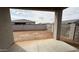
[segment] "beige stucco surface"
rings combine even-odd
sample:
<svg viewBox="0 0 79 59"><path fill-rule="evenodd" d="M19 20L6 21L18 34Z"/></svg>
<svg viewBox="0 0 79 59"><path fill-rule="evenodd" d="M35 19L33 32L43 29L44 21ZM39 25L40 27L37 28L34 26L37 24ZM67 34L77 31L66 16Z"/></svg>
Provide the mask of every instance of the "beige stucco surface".
<svg viewBox="0 0 79 59"><path fill-rule="evenodd" d="M7 51L7 50L14 41L13 38L13 34L11 26L11 21L10 17L9 8L0 8L0 51Z"/></svg>

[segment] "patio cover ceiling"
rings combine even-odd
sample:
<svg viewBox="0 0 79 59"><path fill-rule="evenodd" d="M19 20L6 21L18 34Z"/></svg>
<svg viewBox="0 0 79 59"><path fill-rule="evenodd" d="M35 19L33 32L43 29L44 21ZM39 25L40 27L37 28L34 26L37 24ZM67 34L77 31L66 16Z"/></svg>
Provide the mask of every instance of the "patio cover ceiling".
<svg viewBox="0 0 79 59"><path fill-rule="evenodd" d="M13 9L23 9L28 10L32 10L45 11L54 11L66 9L68 7L10 7Z"/></svg>

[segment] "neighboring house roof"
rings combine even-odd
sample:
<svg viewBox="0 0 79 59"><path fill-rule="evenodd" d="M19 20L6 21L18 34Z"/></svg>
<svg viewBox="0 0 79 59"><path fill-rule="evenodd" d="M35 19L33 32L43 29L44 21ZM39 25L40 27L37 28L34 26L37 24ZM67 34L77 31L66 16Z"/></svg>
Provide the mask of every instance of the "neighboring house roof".
<svg viewBox="0 0 79 59"><path fill-rule="evenodd" d="M14 20L11 22L35 22L33 21L32 21L24 19L17 19L19 20Z"/></svg>
<svg viewBox="0 0 79 59"><path fill-rule="evenodd" d="M74 23L79 23L79 19L73 19L71 20L66 20L62 21L62 24ZM44 23L47 24L54 24L54 22L52 23Z"/></svg>
<svg viewBox="0 0 79 59"><path fill-rule="evenodd" d="M79 23L79 19L72 19L74 20L70 20L62 21L62 24L74 23Z"/></svg>
<svg viewBox="0 0 79 59"><path fill-rule="evenodd" d="M68 20L62 21L62 24L74 23L79 23L79 19L74 19L72 20ZM34 22L36 21L32 21L24 19L17 19L19 20L14 20L11 22ZM47 24L53 24L51 23L44 23Z"/></svg>
<svg viewBox="0 0 79 59"><path fill-rule="evenodd" d="M55 23L43 23L49 25L53 25Z"/></svg>

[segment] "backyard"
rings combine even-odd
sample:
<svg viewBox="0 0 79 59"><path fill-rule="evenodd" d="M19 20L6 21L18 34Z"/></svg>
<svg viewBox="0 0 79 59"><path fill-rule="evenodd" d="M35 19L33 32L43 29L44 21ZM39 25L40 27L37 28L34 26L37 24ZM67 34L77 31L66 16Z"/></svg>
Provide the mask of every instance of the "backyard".
<svg viewBox="0 0 79 59"><path fill-rule="evenodd" d="M9 51L20 52L53 52L57 51L55 52L60 51L73 51L77 49L75 48L74 47L70 45L65 43L65 42L57 40L54 40L53 37L53 33L48 31L15 31L14 33L13 31L15 43L10 47ZM66 48L67 47L69 48Z"/></svg>

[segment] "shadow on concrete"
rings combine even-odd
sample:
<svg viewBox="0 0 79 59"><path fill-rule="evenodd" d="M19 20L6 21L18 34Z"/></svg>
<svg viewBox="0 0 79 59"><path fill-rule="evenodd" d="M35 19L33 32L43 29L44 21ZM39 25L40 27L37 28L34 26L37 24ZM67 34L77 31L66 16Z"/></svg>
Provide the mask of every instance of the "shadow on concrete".
<svg viewBox="0 0 79 59"><path fill-rule="evenodd" d="M9 49L8 52L27 52L27 51L23 49L23 48L16 44L12 45Z"/></svg>

